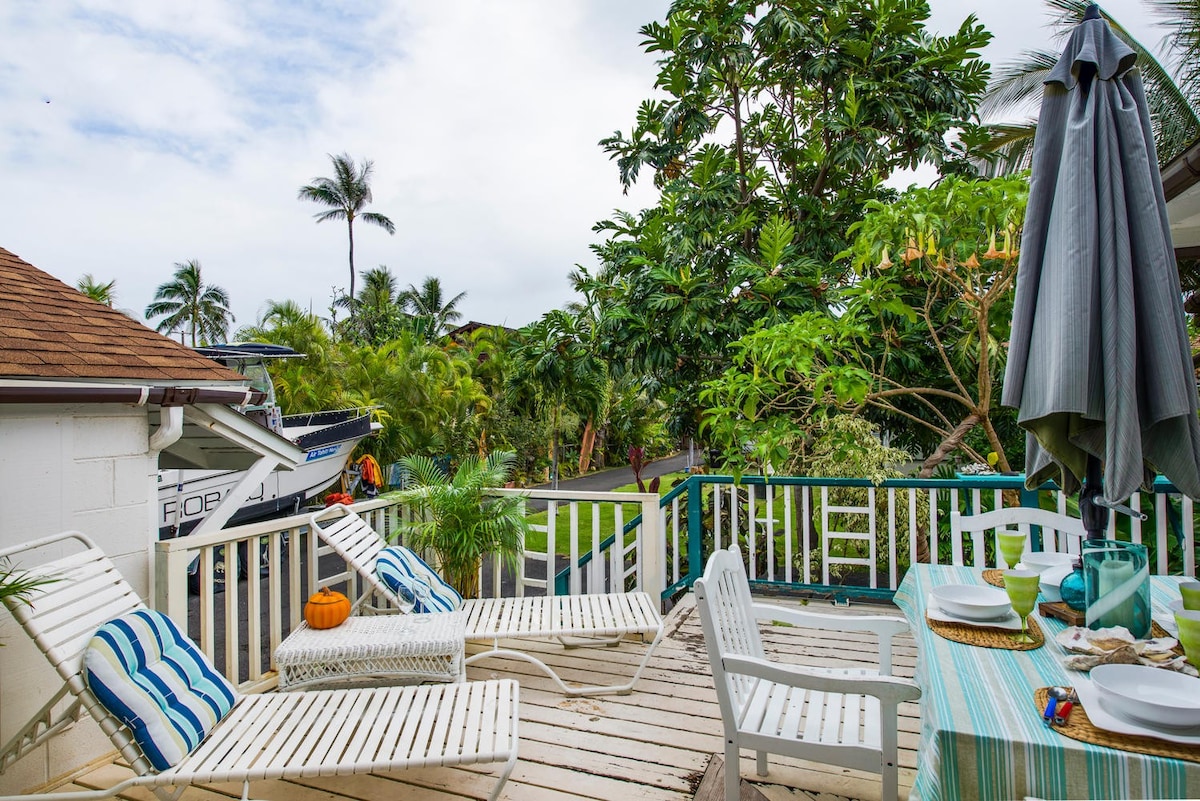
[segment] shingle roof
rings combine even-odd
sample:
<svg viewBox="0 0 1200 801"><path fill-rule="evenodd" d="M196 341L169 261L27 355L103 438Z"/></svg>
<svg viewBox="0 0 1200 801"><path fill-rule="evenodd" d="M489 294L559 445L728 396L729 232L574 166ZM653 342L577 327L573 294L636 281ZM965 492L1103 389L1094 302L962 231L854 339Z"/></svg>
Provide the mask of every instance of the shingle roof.
<svg viewBox="0 0 1200 801"><path fill-rule="evenodd" d="M81 380L113 380L131 382L177 383L246 382L239 374L150 329L122 313L93 300L0 247L0 377Z"/></svg>

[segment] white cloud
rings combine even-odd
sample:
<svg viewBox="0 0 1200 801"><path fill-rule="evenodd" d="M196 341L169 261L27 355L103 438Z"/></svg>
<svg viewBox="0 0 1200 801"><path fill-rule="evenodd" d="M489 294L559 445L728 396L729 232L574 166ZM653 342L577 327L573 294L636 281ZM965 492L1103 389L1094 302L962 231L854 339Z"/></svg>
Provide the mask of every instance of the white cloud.
<svg viewBox="0 0 1200 801"><path fill-rule="evenodd" d="M0 26L6 33L0 69L0 245L71 284L88 271L101 280L117 279L118 305L141 311L178 261L200 259L207 280L229 289L239 324L251 322L267 299L291 299L324 313L332 286L347 286L346 236L340 223L313 224L316 206L296 200L298 187L330 171L326 154L345 152L375 161L374 209L396 223L396 236L368 226L356 227L356 261L360 271L386 263L405 285L435 274L450 295L466 290L465 318L522 325L571 299L566 275L577 262L591 266L592 225L616 207L635 210L653 201L653 190L643 186L622 197L615 166L596 144L600 138L631 127L640 100L653 94L654 58L640 50L638 27L665 14L668 0L506 0L502 3L408 0L377 4L193 2L16 0L0 6ZM934 26L948 31L973 7L998 36L986 54L994 59L1046 43L1038 0L992 4L934 0ZM1140 19L1136 0L1106 3L1118 16Z"/></svg>

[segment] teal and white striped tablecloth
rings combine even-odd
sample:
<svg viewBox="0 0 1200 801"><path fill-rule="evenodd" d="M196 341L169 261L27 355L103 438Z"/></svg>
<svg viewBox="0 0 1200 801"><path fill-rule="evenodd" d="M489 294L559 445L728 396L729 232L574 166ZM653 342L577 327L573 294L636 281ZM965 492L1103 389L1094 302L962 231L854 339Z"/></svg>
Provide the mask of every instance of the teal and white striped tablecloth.
<svg viewBox="0 0 1200 801"><path fill-rule="evenodd" d="M1057 620L1037 618L1046 636L1046 646L1029 652L976 647L949 641L931 631L925 621L926 601L932 586L960 583L984 584L980 570L967 567L915 565L908 571L894 599L910 622L919 647L916 680L923 690L918 772L910 800L994 799L1000 801L1035 796L1042 799L1143 799L1200 798L1200 764L1132 753L1087 744L1068 738L1045 726L1032 698L1036 687L1072 684L1074 675L1062 666L1064 651L1053 638L1065 626ZM1156 620L1164 617L1168 601L1178 597L1176 577L1152 577L1152 603Z"/></svg>

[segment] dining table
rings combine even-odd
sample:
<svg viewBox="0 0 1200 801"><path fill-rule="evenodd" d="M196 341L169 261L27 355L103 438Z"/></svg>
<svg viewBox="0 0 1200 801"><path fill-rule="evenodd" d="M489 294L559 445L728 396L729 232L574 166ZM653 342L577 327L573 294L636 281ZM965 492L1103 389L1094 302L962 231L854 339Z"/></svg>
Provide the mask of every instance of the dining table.
<svg viewBox="0 0 1200 801"><path fill-rule="evenodd" d="M1063 666L1069 653L1055 638L1067 625L1056 619L1032 615L1046 637L1044 645L1034 650L1011 650L953 642L934 632L925 619L932 588L945 584L986 584L982 570L973 567L919 564L910 566L894 598L910 623L919 648L915 679L921 688L921 729L915 782L910 798L931 801L942 799L1101 799L1200 798L1200 763L1095 745L1068 738L1044 722L1034 696L1039 687L1072 686L1084 675ZM1168 605L1179 597L1178 584L1184 577L1151 576L1152 617L1161 623L1173 620Z"/></svg>

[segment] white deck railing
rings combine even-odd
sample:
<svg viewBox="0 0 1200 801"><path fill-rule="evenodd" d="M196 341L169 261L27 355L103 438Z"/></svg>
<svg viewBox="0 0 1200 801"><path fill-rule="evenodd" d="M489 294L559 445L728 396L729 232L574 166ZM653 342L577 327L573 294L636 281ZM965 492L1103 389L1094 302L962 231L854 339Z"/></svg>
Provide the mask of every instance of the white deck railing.
<svg viewBox="0 0 1200 801"><path fill-rule="evenodd" d="M899 584L908 565L917 561L981 565L994 563L990 543L979 553L970 541L954 540L949 531L949 512L981 512L1002 506L1039 505L1068 513L1069 499L1056 491L1025 492L1017 479L895 480L876 486L861 480L800 478L746 478L740 485L722 477L694 476L660 500L655 494L506 490L548 504L544 549L526 553L525 568L515 576L497 564L484 566L484 595L580 593L639 589L664 599L691 586L711 551L737 540L745 552L752 581L839 595L887 599ZM321 586L334 586L355 600L363 590L359 578L309 534L306 515L156 543L156 606L184 625L224 673L247 690L274 685L271 656L281 640L302 621L304 601ZM1131 497L1130 506L1151 515L1147 522L1114 514L1108 536L1148 544L1154 573L1196 575L1195 509L1192 502L1164 484L1161 492ZM412 512L385 499L357 503L353 508L393 541L399 538L402 517ZM241 566L242 580L215 586L214 574L233 575ZM202 580L188 580L191 565Z"/></svg>
<svg viewBox="0 0 1200 801"><path fill-rule="evenodd" d="M306 599L324 585L334 587L356 600L365 589L359 577L309 533L307 514L157 542L155 546L155 605L185 628L224 674L246 691L268 689L276 684L271 656L283 638L301 622ZM513 575L496 562L484 568L483 595L601 592L637 588L660 598L665 588L664 540L660 533L659 497L655 494L495 490L496 494L518 494L548 503L545 549L525 552L524 568ZM402 541L401 521L412 513L393 501L378 499L355 504L353 508L392 541ZM613 527L602 531L601 520L605 508L612 510ZM646 522L624 533L628 521L639 516ZM565 581L555 582L555 572L563 572ZM222 577L236 575L238 581L224 581ZM553 558L561 550L571 556Z"/></svg>

